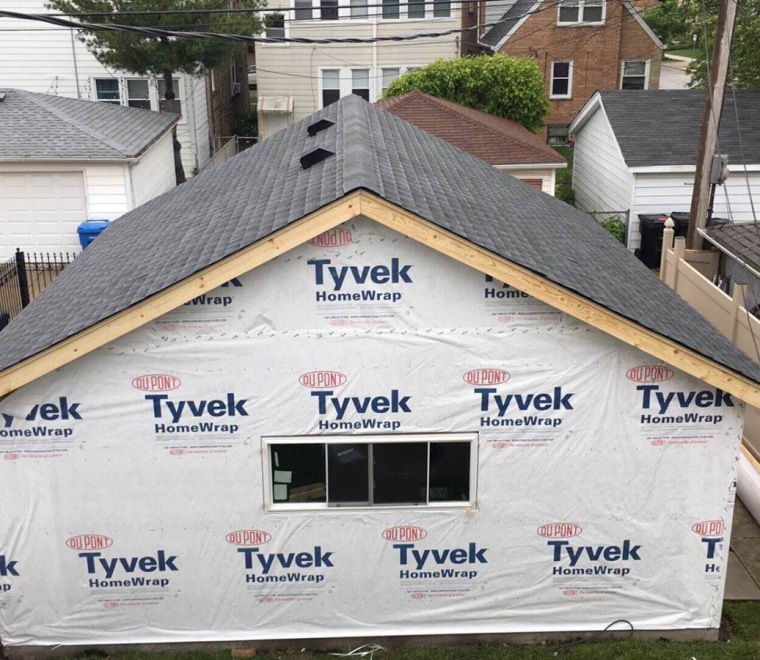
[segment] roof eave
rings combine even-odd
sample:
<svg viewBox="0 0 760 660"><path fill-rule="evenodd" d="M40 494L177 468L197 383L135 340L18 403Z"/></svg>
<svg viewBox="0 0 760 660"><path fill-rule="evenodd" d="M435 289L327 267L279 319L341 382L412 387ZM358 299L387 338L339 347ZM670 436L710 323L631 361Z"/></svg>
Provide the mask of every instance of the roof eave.
<svg viewBox="0 0 760 660"><path fill-rule="evenodd" d="M599 108L603 105L600 92L596 91L573 120L570 125L568 130L571 135L581 130Z"/></svg>

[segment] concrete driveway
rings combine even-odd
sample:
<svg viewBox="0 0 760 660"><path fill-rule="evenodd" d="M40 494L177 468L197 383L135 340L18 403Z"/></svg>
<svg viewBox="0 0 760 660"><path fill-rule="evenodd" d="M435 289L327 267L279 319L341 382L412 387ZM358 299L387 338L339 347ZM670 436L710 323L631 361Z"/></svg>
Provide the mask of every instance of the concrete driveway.
<svg viewBox="0 0 760 660"><path fill-rule="evenodd" d="M685 89L689 88L690 76L686 73L686 69L691 60L690 58L675 56L663 57L661 68L660 81L660 89Z"/></svg>

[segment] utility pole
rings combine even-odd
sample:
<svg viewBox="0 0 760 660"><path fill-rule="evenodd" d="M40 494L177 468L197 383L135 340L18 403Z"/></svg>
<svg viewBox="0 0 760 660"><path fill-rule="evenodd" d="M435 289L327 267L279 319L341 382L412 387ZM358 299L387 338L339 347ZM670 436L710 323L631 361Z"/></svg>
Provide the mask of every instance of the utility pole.
<svg viewBox="0 0 760 660"><path fill-rule="evenodd" d="M736 16L738 0L721 0L715 40L712 54L709 86L706 92L705 108L702 121L698 156L687 237L687 248L694 250L701 241L698 236L697 229L705 229L711 192L710 178L713 158L716 152L718 135L730 58L730 51Z"/></svg>

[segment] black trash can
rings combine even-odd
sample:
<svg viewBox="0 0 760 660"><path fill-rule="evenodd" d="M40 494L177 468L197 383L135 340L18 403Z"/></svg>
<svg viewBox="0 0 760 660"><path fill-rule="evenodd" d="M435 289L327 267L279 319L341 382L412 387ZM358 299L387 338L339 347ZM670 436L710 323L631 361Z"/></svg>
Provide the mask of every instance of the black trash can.
<svg viewBox="0 0 760 660"><path fill-rule="evenodd" d="M665 214L638 214L640 224L641 246L635 253L638 258L649 268L657 268L660 264L662 249L662 242L665 222L669 216Z"/></svg>
<svg viewBox="0 0 760 660"><path fill-rule="evenodd" d="M676 236L681 236L686 237L688 233L688 228L690 213L688 212L672 212L670 216L673 220L675 225L674 230Z"/></svg>

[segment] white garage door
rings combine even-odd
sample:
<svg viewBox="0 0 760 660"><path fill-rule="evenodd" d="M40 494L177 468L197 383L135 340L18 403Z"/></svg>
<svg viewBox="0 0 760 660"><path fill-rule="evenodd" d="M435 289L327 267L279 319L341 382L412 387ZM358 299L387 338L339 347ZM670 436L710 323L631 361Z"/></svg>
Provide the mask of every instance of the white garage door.
<svg viewBox="0 0 760 660"><path fill-rule="evenodd" d="M17 247L31 251L56 251L76 249L78 245L77 226L87 218L83 174L79 172L0 172L0 259L10 258Z"/></svg>

